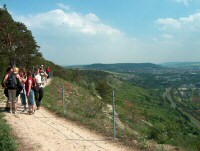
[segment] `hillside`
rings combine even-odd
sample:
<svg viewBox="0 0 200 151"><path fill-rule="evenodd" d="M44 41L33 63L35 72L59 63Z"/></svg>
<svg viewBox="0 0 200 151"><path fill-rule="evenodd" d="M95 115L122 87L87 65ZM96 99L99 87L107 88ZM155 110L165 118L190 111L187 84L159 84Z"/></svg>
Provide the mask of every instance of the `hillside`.
<svg viewBox="0 0 200 151"><path fill-rule="evenodd" d="M88 75L86 70L83 74L79 72L81 79L78 84L74 84L60 80L62 79L55 79L52 85L46 88L48 92L45 97L46 101L44 105L58 114L63 115L67 118L82 124L112 138L113 133L112 126L112 110L109 110L107 105L112 103L111 91L114 87L116 95L116 110L120 123L117 124L117 138L127 144L135 146L136 145L140 148L156 148L156 143L149 143L153 140L160 144L170 144L187 150L191 149L198 150L200 137L199 130L189 121L187 117L171 107L170 103L163 97L161 92L146 89L133 85L127 83L119 79L114 75L102 72L95 73L96 71L92 74L90 70ZM61 87L63 82L65 87L66 114L63 113L63 104L61 100L61 89L56 89L56 87ZM103 79L96 80L94 74L97 74L103 77ZM131 141L135 140L136 144Z"/></svg>
<svg viewBox="0 0 200 151"><path fill-rule="evenodd" d="M164 67L149 63L134 64L130 63L108 64L96 64L78 67L80 69L66 69L45 59L39 51L39 47L31 33L23 23L15 22L6 9L0 9L0 60L1 58L0 66L1 70L0 77L4 76L6 68L13 62L20 68L26 67L29 70L42 64L47 67L50 66L53 71L54 77L52 84L45 88L45 93L43 105L55 113L77 123L104 135L111 139L113 132L112 126L113 122L111 106L112 102L112 90L115 90L116 98L116 111L118 116L117 120L117 139L124 144L146 150L162 150L166 144L172 145L171 149L177 148L187 150L192 150L196 151L200 149L200 132L190 120L187 116L175 108L172 108L170 102L163 95L166 87L179 84L184 84L183 82L187 80L188 84L193 79L193 86L197 81L198 74L188 73L187 77L183 77L176 73L165 74L165 72L159 72ZM63 83L65 88L64 103L62 100L62 88ZM12 35L13 39L8 39L9 35ZM194 94L197 99L199 95ZM120 72L120 74L116 73L111 73L114 72ZM23 51L24 55L20 55ZM105 71L112 71L113 72L104 72ZM58 129L56 133L60 133ZM51 122L52 126L55 123ZM42 118L46 118L44 115Z"/></svg>
<svg viewBox="0 0 200 151"><path fill-rule="evenodd" d="M114 64L95 64L79 66L74 66L75 69L76 68L86 69L99 70L111 71L118 72L141 72L139 71L152 72L154 70L158 70L162 68L161 66L150 63L118 63ZM69 66L71 67L66 67L68 68L72 68L73 66Z"/></svg>

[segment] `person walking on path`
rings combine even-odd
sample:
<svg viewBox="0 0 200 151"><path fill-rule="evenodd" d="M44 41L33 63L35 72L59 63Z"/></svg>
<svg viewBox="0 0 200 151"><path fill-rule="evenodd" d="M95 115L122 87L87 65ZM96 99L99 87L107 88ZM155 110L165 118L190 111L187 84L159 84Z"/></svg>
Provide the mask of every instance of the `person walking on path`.
<svg viewBox="0 0 200 151"><path fill-rule="evenodd" d="M2 81L2 88L4 88L4 95L6 96L7 100L6 104L5 111L9 111L10 110L9 103L9 101L8 90L9 89L4 86L4 82L5 76L10 72L10 68L11 67L7 68L6 73Z"/></svg>
<svg viewBox="0 0 200 151"><path fill-rule="evenodd" d="M19 73L19 68L15 67L14 69L14 73L16 77L17 83L16 97L17 100L16 100L18 103L18 98L23 88L21 84L21 81Z"/></svg>
<svg viewBox="0 0 200 151"><path fill-rule="evenodd" d="M41 103L44 93L44 77L45 77L49 76L43 71L42 72L38 67L38 70L37 68L35 72L35 76L34 76L36 81L36 85L37 87L35 89L35 95L37 110L41 109L40 108Z"/></svg>
<svg viewBox="0 0 200 151"><path fill-rule="evenodd" d="M44 65L41 65L39 71L40 69L40 73L44 72L45 70L44 69Z"/></svg>
<svg viewBox="0 0 200 151"><path fill-rule="evenodd" d="M47 77L48 80L50 78L50 74L51 70L49 66L46 68L46 72L48 76Z"/></svg>
<svg viewBox="0 0 200 151"><path fill-rule="evenodd" d="M21 92L20 93L21 100L23 107L24 105L24 110L22 110L22 112L26 112L27 111L26 104L27 106L26 98L26 94L25 85L27 78L26 77L26 73L23 71L21 71L20 74L20 79L21 85L23 88Z"/></svg>
<svg viewBox="0 0 200 151"><path fill-rule="evenodd" d="M5 89L8 89L8 101L10 109L10 113L12 113L12 102L14 105L14 114L16 114L17 110L17 101L16 97L17 93L17 78L19 78L19 76L17 73L16 75L17 71L18 68L15 68L15 73L14 72L13 68L11 67L9 67L9 71L6 75L4 79L4 83L3 81Z"/></svg>
<svg viewBox="0 0 200 151"><path fill-rule="evenodd" d="M33 82L32 73L33 72L29 71L27 73L27 79L25 83L25 87L28 100L29 110L29 114L34 114L34 109L35 111L34 104L35 106L34 92L32 88L33 86Z"/></svg>

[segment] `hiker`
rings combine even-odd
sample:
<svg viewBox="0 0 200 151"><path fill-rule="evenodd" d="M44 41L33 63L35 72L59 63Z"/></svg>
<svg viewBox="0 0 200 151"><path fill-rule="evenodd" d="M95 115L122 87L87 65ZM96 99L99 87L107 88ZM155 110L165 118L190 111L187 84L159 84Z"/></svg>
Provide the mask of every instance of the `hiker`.
<svg viewBox="0 0 200 151"><path fill-rule="evenodd" d="M21 85L23 88L21 92L20 93L21 100L22 104L24 106L24 110L23 108L22 112L26 112L27 111L26 104L27 106L26 98L26 94L25 85L27 78L26 77L26 73L23 69L21 72L20 70L20 79Z"/></svg>
<svg viewBox="0 0 200 151"><path fill-rule="evenodd" d="M27 79L25 83L26 94L28 99L29 111L30 116L32 113L33 115L35 110L34 105L35 105L34 92L32 88L33 84L32 72L30 71L28 71L27 74Z"/></svg>
<svg viewBox="0 0 200 151"><path fill-rule="evenodd" d="M4 87L8 89L8 100L10 101L8 101L10 109L10 113L12 113L12 103L14 103L14 114L16 114L17 110L17 102L16 98L17 92L17 80L19 77L19 75L17 73L17 67L15 70L15 74L12 67L9 67L9 71L6 75L4 79Z"/></svg>
<svg viewBox="0 0 200 151"><path fill-rule="evenodd" d="M46 72L48 76L47 75L47 79L49 79L51 70L49 66L46 68Z"/></svg>
<svg viewBox="0 0 200 151"><path fill-rule="evenodd" d="M26 75L27 77L26 73L26 69L24 68L22 68L22 72L23 72L25 78L27 78Z"/></svg>
<svg viewBox="0 0 200 151"><path fill-rule="evenodd" d="M35 95L37 110L41 109L40 108L41 103L44 93L44 77L47 77L47 74L45 72L38 68L39 69L36 69L34 77L35 77L36 81L37 88L36 86L35 91Z"/></svg>
<svg viewBox="0 0 200 151"><path fill-rule="evenodd" d="M44 72L44 66L42 64L40 67L40 73Z"/></svg>
<svg viewBox="0 0 200 151"><path fill-rule="evenodd" d="M17 101L16 99L17 103L18 102L18 98L23 88L21 84L21 81L19 73L19 68L15 67L14 69L14 73L17 78L16 77L17 83L16 96Z"/></svg>
<svg viewBox="0 0 200 151"><path fill-rule="evenodd" d="M4 95L6 96L7 100L6 104L5 111L9 111L10 107L9 106L8 100L9 101L8 93L8 89L4 86L4 81L6 74L8 74L10 70L10 68L7 68L6 73L3 79L1 85L2 83L2 88L4 88Z"/></svg>

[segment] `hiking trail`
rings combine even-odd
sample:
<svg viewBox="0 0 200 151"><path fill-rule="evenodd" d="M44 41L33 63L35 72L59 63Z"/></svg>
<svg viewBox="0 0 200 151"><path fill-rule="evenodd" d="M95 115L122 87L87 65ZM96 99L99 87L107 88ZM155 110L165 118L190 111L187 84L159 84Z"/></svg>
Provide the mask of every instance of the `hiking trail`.
<svg viewBox="0 0 200 151"><path fill-rule="evenodd" d="M12 114L5 111L5 118L8 123L12 128L15 134L20 141L20 146L19 150L22 151L129 151L134 150L119 144L111 140L107 140L102 135L98 135L83 127L75 123L61 117L59 117L41 106L41 110L37 110L35 114L31 115L26 114L21 112L23 108L20 101L18 101L18 114ZM6 104L6 97L0 104L0 108L4 108ZM51 80L47 83L50 84ZM137 150L139 149L134 149Z"/></svg>

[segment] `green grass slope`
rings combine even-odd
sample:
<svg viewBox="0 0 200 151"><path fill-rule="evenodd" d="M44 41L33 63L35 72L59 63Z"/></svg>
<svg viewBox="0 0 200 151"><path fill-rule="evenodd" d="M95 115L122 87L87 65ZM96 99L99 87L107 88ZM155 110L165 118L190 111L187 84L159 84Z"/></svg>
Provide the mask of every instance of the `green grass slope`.
<svg viewBox="0 0 200 151"><path fill-rule="evenodd" d="M109 106L112 102L112 97L111 95L113 87L115 89L116 111L118 115L117 128L117 138L121 141L130 145L135 145L132 140L137 140L137 145L142 148L151 148L147 141L153 140L160 144L168 144L188 150L199 150L200 142L200 137L199 130L183 115L178 111L171 108L169 103L163 97L161 92L159 91L148 90L134 85L129 84L113 76L106 73L103 79L88 78L85 74L80 74L82 78L78 83L73 82L68 82L58 78L54 78L51 85L47 86L45 89L45 94L43 104L46 107L60 115L86 126L107 136L112 137L113 133L112 124L112 111ZM62 100L62 82L64 85L65 90L64 104ZM63 103L65 107L64 110Z"/></svg>

